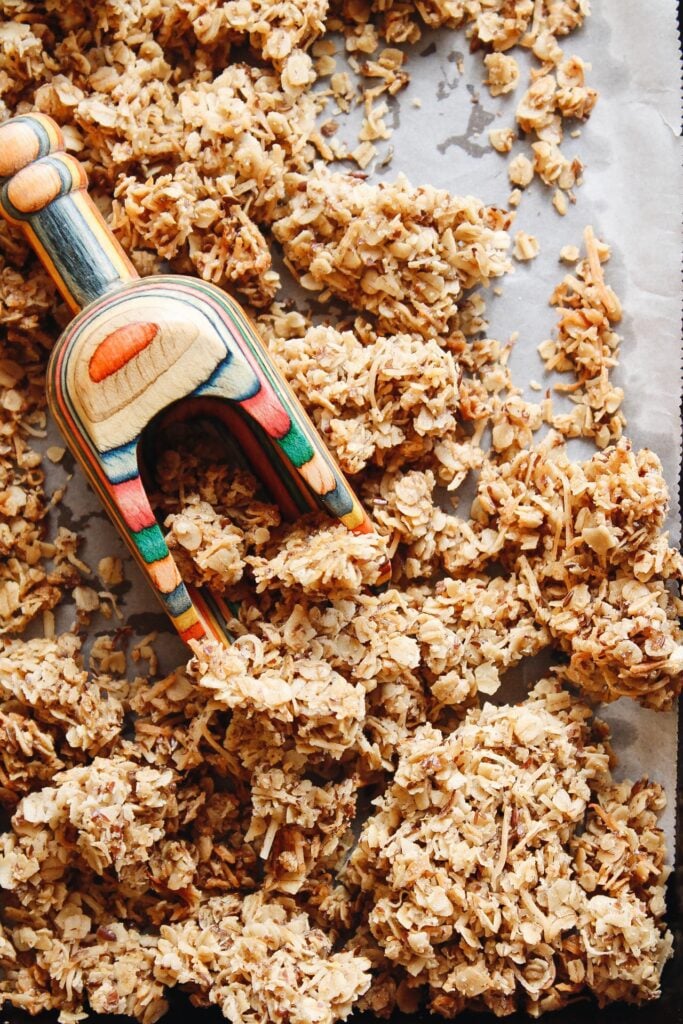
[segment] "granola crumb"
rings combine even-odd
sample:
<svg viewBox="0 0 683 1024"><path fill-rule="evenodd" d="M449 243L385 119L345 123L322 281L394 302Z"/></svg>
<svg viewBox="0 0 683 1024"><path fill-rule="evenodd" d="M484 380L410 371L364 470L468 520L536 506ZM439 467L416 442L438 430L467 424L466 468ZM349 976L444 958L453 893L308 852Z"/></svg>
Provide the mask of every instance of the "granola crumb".
<svg viewBox="0 0 683 1024"><path fill-rule="evenodd" d="M489 76L485 81L492 96L504 95L514 90L519 80L519 66L514 57L498 52L494 52L485 56L484 61Z"/></svg>
<svg viewBox="0 0 683 1024"><path fill-rule="evenodd" d="M500 153L506 153L511 151L514 142L516 138L516 134L513 129L507 128L492 129L489 133L489 140L493 148Z"/></svg>
<svg viewBox="0 0 683 1024"><path fill-rule="evenodd" d="M565 262L570 263L575 263L579 261L580 251L578 247L570 244L563 247L560 251L560 259Z"/></svg>
<svg viewBox="0 0 683 1024"><path fill-rule="evenodd" d="M566 215L568 208L568 202L566 194L557 188L553 194L553 205L556 211L562 216Z"/></svg>
<svg viewBox="0 0 683 1024"><path fill-rule="evenodd" d="M536 237L520 230L516 232L514 237L513 256L519 261L528 261L534 259L538 254L540 250L540 246Z"/></svg>
<svg viewBox="0 0 683 1024"><path fill-rule="evenodd" d="M609 250L600 243L589 226L583 231L587 256L576 266L575 273L566 277L551 297L551 304L561 310L556 339L546 341L538 348L547 369L575 375L574 383L557 385L555 390L568 393L576 408L571 413L552 416L552 425L566 436L592 438L601 449L621 438L626 421L621 408L624 391L612 383L611 374L618 362L620 338L613 328L621 318L621 306L614 292L605 282L602 263L609 258ZM573 261L578 252L574 246L561 257Z"/></svg>
<svg viewBox="0 0 683 1024"><path fill-rule="evenodd" d="M523 189L527 187L533 179L534 175L534 166L525 154L520 153L511 161L508 167L508 176L512 184L518 186Z"/></svg>

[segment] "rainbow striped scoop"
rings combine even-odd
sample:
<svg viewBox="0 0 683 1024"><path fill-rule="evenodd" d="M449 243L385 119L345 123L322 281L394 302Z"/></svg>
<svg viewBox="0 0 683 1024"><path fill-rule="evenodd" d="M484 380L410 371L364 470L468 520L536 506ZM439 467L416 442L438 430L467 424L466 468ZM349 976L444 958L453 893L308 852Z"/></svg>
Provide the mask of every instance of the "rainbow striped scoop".
<svg viewBox="0 0 683 1024"><path fill-rule="evenodd" d="M184 584L152 509L140 474L139 457L144 432L168 410L174 419L198 416L217 421L287 519L319 507L357 534L374 530L369 518L304 411L270 359L253 326L239 305L219 288L196 279L173 275L140 279L86 191L88 178L79 162L64 152L64 141L56 123L42 114L29 114L0 124L0 212L10 223L21 227L76 315L52 352L47 381L49 406L69 446L145 574L183 640L212 636L227 642L226 622L231 614L218 594Z"/></svg>

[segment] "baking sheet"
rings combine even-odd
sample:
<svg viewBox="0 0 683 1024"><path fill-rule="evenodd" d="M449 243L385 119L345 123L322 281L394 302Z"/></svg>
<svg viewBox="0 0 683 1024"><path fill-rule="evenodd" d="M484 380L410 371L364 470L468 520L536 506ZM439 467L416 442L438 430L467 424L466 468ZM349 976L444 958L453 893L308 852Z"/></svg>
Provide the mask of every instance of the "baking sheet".
<svg viewBox="0 0 683 1024"><path fill-rule="evenodd" d="M587 223L613 248L605 275L624 305L621 364L613 377L626 391L627 434L637 446L651 446L661 457L672 494L670 525L673 539L680 538L678 483L681 452L681 346L680 198L683 185L679 148L680 73L675 0L644 4L639 0L600 0L584 28L561 41L567 57L575 53L593 66L587 81L601 92L598 104L578 139L566 138L561 148L568 156L578 154L586 166L584 186L577 190L577 202L562 219L551 206L552 192L536 180L523 197L513 231L521 229L537 236L542 251L536 260L520 265L500 283L504 294L487 298L491 336L501 339L520 332L512 359L515 381L532 401L540 396L526 387L530 380L550 384L537 355L536 346L550 335L556 317L547 299L568 268L557 261L561 246L580 243ZM509 157L495 153L487 142L490 127L514 126L514 110L527 81L528 54L514 51L522 67L520 85L512 95L492 98L484 84L483 54L469 54L464 32L426 33L409 55L410 86L391 102L387 123L395 128L390 143L381 143L369 179L393 178L401 170L416 184L427 183L461 194L470 193L491 204L506 206L511 187L506 176ZM127 561L121 623L94 619L92 635L126 623L137 637L157 629L164 639L158 646L166 670L184 661L187 652L174 635L105 514L68 455L50 474L50 482L60 486L73 473L57 520L85 537L84 558L94 568L103 554L120 554ZM676 775L676 715L643 710L625 699L603 710L613 728L621 775L638 776L647 773L664 784L670 799L664 822L672 852ZM354 146L358 111L343 123L340 134ZM389 145L395 153L389 166L377 168ZM63 609L59 620L67 629L72 613ZM53 428L44 446L61 442ZM530 665L526 670L528 681L539 671ZM512 150L530 152L523 141ZM506 699L509 691L503 688L495 699Z"/></svg>

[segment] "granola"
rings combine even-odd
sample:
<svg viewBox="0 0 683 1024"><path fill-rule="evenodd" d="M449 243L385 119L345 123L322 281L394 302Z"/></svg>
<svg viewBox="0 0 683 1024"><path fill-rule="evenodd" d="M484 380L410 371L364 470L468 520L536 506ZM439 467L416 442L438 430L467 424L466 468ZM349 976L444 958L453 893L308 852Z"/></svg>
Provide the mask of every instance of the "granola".
<svg viewBox="0 0 683 1024"><path fill-rule="evenodd" d="M449 735L427 724L405 745L394 779L364 827L344 878L359 893L369 927L398 978L410 987L427 986L430 1010L451 1017L470 1007L507 1015L520 1006L534 1015L559 1008L587 988L602 1002L614 995L633 1002L657 993L662 965L670 954L671 939L662 922L665 870L658 854L651 855L633 826L656 841L655 811L663 797L658 786L611 782L604 726L591 721L588 707L572 700L555 680L539 683L522 705L495 707L489 704L473 712Z"/></svg>
<svg viewBox="0 0 683 1024"><path fill-rule="evenodd" d="M584 232L586 256L555 290L550 301L560 312L556 338L543 343L538 348L547 370L573 374L575 379L571 384L557 384L554 390L568 394L576 407L571 413L555 414L549 419L553 427L567 437L592 437L600 449L620 439L626 422L621 407L624 396L623 390L611 383L611 372L618 362L620 338L613 328L621 319L621 305L612 288L605 282L602 264L609 259L609 248L595 238L592 228L588 226Z"/></svg>
<svg viewBox="0 0 683 1024"><path fill-rule="evenodd" d="M377 533L357 536L314 515L291 525L212 425L165 424L157 437L152 499L182 577L222 597L234 644L195 643L190 663L160 677L154 632L131 644L132 624L115 622L125 574L119 556L108 553L93 572L80 555L77 528L54 527L40 452L45 432L44 371L52 341L70 317L22 237L0 224L0 803L12 818L0 839L0 1004L33 1014L52 1009L68 1024L94 1013L126 1015L151 1024L164 1015L174 987L237 1024L333 1024L353 1011L456 1014L467 1008L539 1014L592 991L599 1002L655 1000L671 943L664 915L665 845L656 821L665 799L656 782L614 782L606 731L583 702L629 696L652 708L669 708L683 677L682 604L669 587L683 575L683 562L662 532L668 497L658 460L623 440L622 391L612 383L621 307L602 270L610 250L586 228L586 258L567 245L561 258L576 265L552 295L559 317L556 337L540 347L547 369L572 375L570 414L525 399L508 365L516 340L488 338L483 289L539 250L535 236L511 229L514 213L403 178L369 185L363 169L388 164L394 97L410 83L408 50L426 28L461 29L481 56L490 93L516 109L516 126L491 129L491 146L510 155L511 208L538 178L551 190L557 213L566 212L584 167L563 151L566 120L586 120L598 99L582 62L559 45L589 14L588 0L282 0L166 0L8 1L0 34L0 119L34 108L53 115L90 176L92 195L141 274L182 271L237 291L249 304L271 354L373 517ZM516 706L481 705L525 659L542 651L565 662ZM334 324L275 299L287 269L319 302L336 301ZM544 421L565 436L592 439L601 452L573 462L558 434L535 438ZM341 141L340 121L357 104L362 110L357 146ZM475 500L469 513L458 508L460 486L477 473ZM53 614L67 594L76 606L71 634ZM539 61L523 88L516 46ZM390 556L392 582L375 589ZM46 458L59 464L64 450L49 445ZM355 161L359 172L339 172L341 159Z"/></svg>
<svg viewBox="0 0 683 1024"><path fill-rule="evenodd" d="M556 643L569 654L568 677L593 698L608 702L626 694L655 709L669 707L682 687L683 636L678 620L683 606L665 581L682 579L683 561L661 530L668 507L668 493L658 458L649 450L634 451L625 439L581 464L570 460L561 436L552 433L535 449L523 451L504 464L485 463L473 508L474 526L468 535L463 525L444 542L444 565L452 574L471 572L472 562L482 567L499 558L508 570L518 572L537 621L548 627Z"/></svg>
<svg viewBox="0 0 683 1024"><path fill-rule="evenodd" d="M383 465L390 460L419 457L433 449L436 440L456 432L459 408L459 369L453 354L445 350L434 340L425 340L418 334L401 334L379 338L364 344L353 331L340 332L330 326L311 327L302 337L274 340L271 349L280 369L313 418L315 424L347 474L357 474L371 464Z"/></svg>
<svg viewBox="0 0 683 1024"><path fill-rule="evenodd" d="M388 334L405 332L417 334L427 339L446 333L458 310L464 290L500 276L510 268L507 259L509 217L502 211L485 206L472 197L459 198L426 185L415 189L403 175L393 184L372 185L317 165L313 174L292 181L288 215L274 222L273 233L283 247L286 263L305 287L319 294L320 300L331 294L342 298L359 311L374 314L378 328Z"/></svg>

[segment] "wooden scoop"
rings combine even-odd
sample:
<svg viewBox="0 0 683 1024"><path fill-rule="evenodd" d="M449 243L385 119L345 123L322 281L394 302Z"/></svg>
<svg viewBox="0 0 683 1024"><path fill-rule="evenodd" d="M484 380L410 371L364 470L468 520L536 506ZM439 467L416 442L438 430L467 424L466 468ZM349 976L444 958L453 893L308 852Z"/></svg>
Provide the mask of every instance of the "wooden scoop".
<svg viewBox="0 0 683 1024"><path fill-rule="evenodd" d="M226 425L248 463L287 518L320 507L355 533L371 532L374 528L351 488L285 381L279 374L243 309L221 289L197 279L173 275L140 279L86 191L88 179L80 162L65 152L60 128L48 116L32 114L14 118L0 126L0 211L6 220L23 230L76 316L54 348L47 375L48 403L66 441L143 570L183 640L211 635L227 642L228 610L218 595L185 585L154 515L140 475L137 450L146 427L171 405L173 417L192 415L211 416Z"/></svg>

